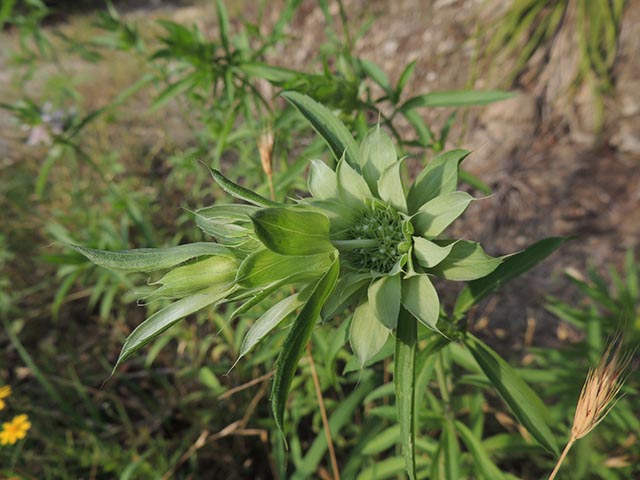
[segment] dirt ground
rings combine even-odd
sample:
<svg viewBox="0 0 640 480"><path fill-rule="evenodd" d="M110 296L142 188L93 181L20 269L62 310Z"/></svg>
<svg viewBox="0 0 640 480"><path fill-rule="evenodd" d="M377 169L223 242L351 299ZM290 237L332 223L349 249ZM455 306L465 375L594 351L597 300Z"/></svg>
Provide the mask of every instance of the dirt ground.
<svg viewBox="0 0 640 480"><path fill-rule="evenodd" d="M579 298L562 272L570 266L582 272L589 263L601 268L611 264L619 265L626 248L637 249L640 236L640 104L640 2L629 2L623 21L617 62L613 74L615 88L606 99L603 130L593 125L594 105L587 88L567 95L566 63L571 59L570 46L559 44L534 60L535 68L529 68L510 85L502 83L510 62L494 63L484 53L490 28L511 4L505 0L411 0L385 1L345 0L346 13L353 22L354 33L366 20L373 20L369 29L355 44L356 54L379 63L394 83L405 65L414 60L418 63L406 94L468 88L507 88L519 91L518 97L486 107L471 109L459 117L450 136L450 147L460 146L474 151L463 166L492 187L495 194L480 202L475 202L455 228L456 235L481 241L490 254L507 254L545 237L570 235L576 238L533 271L500 291L491 302L474 314L479 326L487 323L481 318L488 315L495 343L506 345L522 345L526 327L535 324L539 335L533 343L554 342L558 322L542 307L547 293L566 299ZM289 31L291 42L271 60L290 68L318 69L317 47L325 37L323 16L315 1L305 0ZM188 23L197 23L212 35L216 34L215 17L211 6L168 5L158 1L125 13L127 17L138 21L149 13ZM430 125L438 129L450 113L448 109L423 109ZM251 15L251 6L228 5L231 11ZM279 2L273 2L272 19L277 16ZM332 4L333 14L338 17L337 5ZM173 136L180 141L181 133L175 130ZM5 71L0 82L9 79Z"/></svg>

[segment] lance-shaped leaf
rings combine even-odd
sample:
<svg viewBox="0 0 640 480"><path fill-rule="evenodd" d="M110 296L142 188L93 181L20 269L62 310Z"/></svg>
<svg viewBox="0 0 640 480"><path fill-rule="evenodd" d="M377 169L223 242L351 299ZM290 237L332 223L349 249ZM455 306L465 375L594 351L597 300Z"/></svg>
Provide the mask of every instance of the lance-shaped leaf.
<svg viewBox="0 0 640 480"><path fill-rule="evenodd" d="M413 316L430 329L437 331L437 323L439 315L439 299L436 291L428 277L425 275L417 275L402 280L402 289L401 300L402 304Z"/></svg>
<svg viewBox="0 0 640 480"><path fill-rule="evenodd" d="M308 180L308 190L315 199L322 200L336 199L338 196L336 173L327 165L322 160L311 160L311 165Z"/></svg>
<svg viewBox="0 0 640 480"><path fill-rule="evenodd" d="M298 281L310 280L323 274L331 264L331 257L327 254L322 254L303 256L281 255L266 249L262 249L255 252L244 259L237 272L236 281L240 286L248 288L262 287L289 277L293 280Z"/></svg>
<svg viewBox="0 0 640 480"><path fill-rule="evenodd" d="M330 318L339 313L360 297L363 292L371 282L371 275L367 273L348 272L340 276L337 282L336 287L325 303L322 311L322 315L325 319Z"/></svg>
<svg viewBox="0 0 640 480"><path fill-rule="evenodd" d="M453 244L451 252L446 258L428 272L449 280L463 281L474 280L486 276L495 270L501 262L501 258L492 257L486 254L479 243L463 240L448 240L440 241L438 240L434 242L443 247Z"/></svg>
<svg viewBox="0 0 640 480"><path fill-rule="evenodd" d="M379 193L379 197L401 212L408 213L404 190L400 172L400 166L402 161L398 161L382 172L377 184L377 189Z"/></svg>
<svg viewBox="0 0 640 480"><path fill-rule="evenodd" d="M428 268L434 267L444 260L450 253L455 243L455 242L442 246L421 237L413 237L413 253L421 266Z"/></svg>
<svg viewBox="0 0 640 480"><path fill-rule="evenodd" d="M251 327L243 339L240 349L238 360L243 357L250 351L269 333L282 322L285 318L299 307L310 292L307 292L303 291L285 298L274 305L261 316Z"/></svg>
<svg viewBox="0 0 640 480"><path fill-rule="evenodd" d="M238 264L237 260L227 257L212 256L200 261L173 269L152 285L161 285L158 289L149 294L146 298L177 298L206 288L218 284L227 284L233 281L236 275Z"/></svg>
<svg viewBox="0 0 640 480"><path fill-rule="evenodd" d="M184 298L173 303L149 317L132 332L126 340L116 363L114 370L134 353L183 318L204 308L220 301L236 287L229 284L224 285L216 285L198 293Z"/></svg>
<svg viewBox="0 0 640 480"><path fill-rule="evenodd" d="M360 164L360 168L366 181L373 192L378 192L378 182L384 171L386 170L397 162L397 156L395 148L389 136L377 125L375 128L371 129L365 137L360 146L359 156Z"/></svg>
<svg viewBox="0 0 640 480"><path fill-rule="evenodd" d="M289 102L305 117L325 141L333 153L336 160L340 159L344 156L347 162L355 168L358 164L358 148L356 143L348 129L344 125L331 111L308 96L303 94L291 91L287 91L280 94Z"/></svg>
<svg viewBox="0 0 640 480"><path fill-rule="evenodd" d="M384 276L378 279L371 284L368 289L368 299L375 317L384 325L390 329L394 329L397 325L397 321L400 309L401 295L401 281L400 274L390 276Z"/></svg>
<svg viewBox="0 0 640 480"><path fill-rule="evenodd" d="M238 199L243 200L258 206L265 207L276 207L281 205L279 203L268 199L248 189L237 184L226 177L217 169L210 169L214 179L223 190Z"/></svg>
<svg viewBox="0 0 640 480"><path fill-rule="evenodd" d="M517 276L525 272L543 260L571 238L567 237L552 237L540 241L517 253L504 258L503 263L487 276L469 283L459 294L454 310L454 317L459 318L474 305L501 286Z"/></svg>
<svg viewBox="0 0 640 480"><path fill-rule="evenodd" d="M497 353L477 338L469 334L465 339L465 344L484 373L518 420L541 445L554 454L558 454L557 444L548 424L548 414L544 404L538 396Z"/></svg>
<svg viewBox="0 0 640 480"><path fill-rule="evenodd" d="M458 91L453 91L433 92L414 97L408 100L400 107L400 111L407 111L419 107L461 107L487 104L508 99L517 95L513 92L486 90L460 90Z"/></svg>
<svg viewBox="0 0 640 480"><path fill-rule="evenodd" d="M361 368L383 348L389 336L390 330L378 320L370 303L365 297L356 308L354 312L350 327L349 337L351 346L359 361Z"/></svg>
<svg viewBox="0 0 640 480"><path fill-rule="evenodd" d="M98 250L75 245L68 245L97 265L108 269L129 272L150 272L169 268L197 257L204 256L219 255L234 258L230 250L218 244L207 242L200 242L173 247L152 249L150 248L131 250L112 251Z"/></svg>
<svg viewBox="0 0 640 480"><path fill-rule="evenodd" d="M310 255L334 251L329 238L330 225L329 220L324 214L314 211L289 208L268 208L258 210L252 217L255 233L265 246L271 250L282 255Z"/></svg>
<svg viewBox="0 0 640 480"><path fill-rule="evenodd" d="M467 192L458 191L436 197L421 206L416 214L412 219L415 230L415 234L430 238L438 236L455 220L464 212L473 199Z"/></svg>
<svg viewBox="0 0 640 480"><path fill-rule="evenodd" d="M198 227L205 233L214 237L217 239L226 243L235 243L243 241L252 233L252 224L249 216L257 211L257 207L251 205L237 204L218 204L200 209L194 213Z"/></svg>
<svg viewBox="0 0 640 480"><path fill-rule="evenodd" d="M345 161L341 160L338 164L337 169L338 191L340 196L346 204L354 209L359 209L363 208L367 199L372 198L371 192L364 178Z"/></svg>
<svg viewBox="0 0 640 480"><path fill-rule="evenodd" d="M394 379L396 399L396 405L401 434L402 453L405 461L405 466L410 480L416 480L415 437L415 364L417 337L417 320L406 310L402 309L398 321L394 369Z"/></svg>
<svg viewBox="0 0 640 480"><path fill-rule="evenodd" d="M291 329L284 343L277 361L272 392L272 409L277 427L282 433L284 424L284 414L286 402L293 378L300 358L310 337L323 305L335 286L339 271L339 263L336 259L329 269L319 280L293 324Z"/></svg>
<svg viewBox="0 0 640 480"><path fill-rule="evenodd" d="M438 196L452 193L457 190L459 164L471 153L467 150L457 149L442 154L431 161L418 176L409 191L407 198L407 202L410 213L415 213L422 205Z"/></svg>

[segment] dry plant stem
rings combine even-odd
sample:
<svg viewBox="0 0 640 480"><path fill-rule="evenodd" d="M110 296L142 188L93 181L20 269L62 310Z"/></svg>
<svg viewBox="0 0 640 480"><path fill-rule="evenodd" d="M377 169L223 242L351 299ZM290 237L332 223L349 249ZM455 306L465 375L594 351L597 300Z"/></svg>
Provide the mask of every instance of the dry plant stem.
<svg viewBox="0 0 640 480"><path fill-rule="evenodd" d="M554 469L548 479L549 480L553 480L556 476L569 451L574 443L576 439L572 436L565 447L554 468Z"/></svg>
<svg viewBox="0 0 640 480"><path fill-rule="evenodd" d="M309 342L307 345L307 350L310 363L311 373L319 406L329 452L333 472L335 480L340 480L340 475L334 448L332 440L332 436L326 411L322 395L322 393L314 361L312 356L311 345Z"/></svg>

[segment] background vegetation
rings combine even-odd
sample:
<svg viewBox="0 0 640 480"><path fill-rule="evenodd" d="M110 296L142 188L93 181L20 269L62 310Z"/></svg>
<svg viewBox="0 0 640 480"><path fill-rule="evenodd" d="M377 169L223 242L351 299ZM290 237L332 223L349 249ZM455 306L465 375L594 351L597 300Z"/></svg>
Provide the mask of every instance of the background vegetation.
<svg viewBox="0 0 640 480"><path fill-rule="evenodd" d="M270 1L255 5L195 4L136 9L125 3L68 11L65 3L3 2L0 11L1 36L0 205L3 213L0 236L0 383L14 389L0 418L26 412L32 424L26 439L0 449L0 476L26 478L331 478L332 471L308 360L304 357L289 408L290 448L286 452L269 413L269 378L285 332L279 332L234 367L243 334L261 312L256 309L229 325L224 308L191 318L129 360L111 377L123 338L159 305L135 306L147 278L120 275L95 266L59 245L64 242L111 250L175 245L204 239L191 212L225 197L201 163L220 169L262 195L283 199L303 192L310 158L329 158L322 143L293 109L275 95L284 88L307 94L338 112L341 120L360 136L379 120L410 159L406 177L447 146L462 145L482 127L484 111L471 105L519 101L487 88L534 90L526 81L540 59L527 53L562 35L566 9L579 8L575 23L593 29L563 102L573 102L586 78L598 93L590 147L591 155L618 155L606 121L619 115L610 96L616 91L624 2L516 2L497 30L478 21L465 24L465 38L476 39L470 64L447 64L450 81L436 91L421 83L428 75L419 59L392 63L366 52L367 38L378 38L378 50L390 49L389 5L379 1L366 8L354 3L284 1L272 10ZM515 343L501 335L513 315L489 302L476 311L470 328L506 356L549 406L559 444L565 441L584 376L615 330L622 328L630 345L638 342L640 327L638 272L632 230L623 231L614 246L604 241L588 269L582 253L594 244L567 245L551 260L557 267L549 278L549 298L520 296L515 315L528 322ZM419 469L425 477L492 478L494 464L517 478L539 478L552 470L554 458L521 435L518 425L464 350L450 349L422 371L425 393L420 414ZM313 332L312 351L343 478L396 478L402 470L388 360L358 372L341 329L325 324ZM599 429L576 445L562 474L569 478L632 478L640 473L637 377L631 377L624 397ZM509 204L504 185L524 191L517 172L499 177L484 175L491 162L472 167L461 177L468 189ZM471 218L463 229L478 231L503 254L516 248L505 246L505 231L483 232ZM267 127L275 134L271 178L260 159ZM611 209L634 178L616 170L623 180L611 180ZM454 31L461 4L433 8ZM592 235L584 223L576 229L539 231L535 239L556 234ZM509 67L508 84L485 78L480 72ZM507 214L499 209L496 224L510 216L527 223L526 208ZM549 184L553 171L526 171ZM456 414L442 427L437 407ZM506 121L505 145L519 127ZM577 128L567 116L565 133L575 139ZM535 133L548 140L558 134L541 127ZM483 48L503 54L494 65ZM456 373L454 384L442 384L447 371ZM310 58L295 56L311 41ZM526 47L514 60L511 52L519 42ZM567 324L551 335L558 318ZM422 44L420 56L436 55Z"/></svg>

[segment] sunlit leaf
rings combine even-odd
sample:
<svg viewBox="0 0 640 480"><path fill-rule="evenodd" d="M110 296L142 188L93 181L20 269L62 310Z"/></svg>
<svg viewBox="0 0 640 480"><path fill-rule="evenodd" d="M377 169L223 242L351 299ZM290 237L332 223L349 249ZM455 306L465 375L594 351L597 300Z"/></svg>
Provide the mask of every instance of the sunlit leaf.
<svg viewBox="0 0 640 480"><path fill-rule="evenodd" d="M434 267L444 260L450 253L455 243L451 243L445 246L442 246L421 237L413 237L413 253L421 266L428 268Z"/></svg>
<svg viewBox="0 0 640 480"><path fill-rule="evenodd" d="M404 190L400 172L401 161L398 161L384 170L377 182L377 188L380 198L401 212L406 213L408 212Z"/></svg>
<svg viewBox="0 0 640 480"><path fill-rule="evenodd" d="M319 212L292 208L266 208L259 210L252 215L255 233L265 246L271 250L282 255L310 255L334 251L329 238L330 225L329 220L325 215Z"/></svg>
<svg viewBox="0 0 640 480"><path fill-rule="evenodd" d="M442 233L446 228L464 212L473 199L468 193L460 191L435 197L421 206L412 220L415 230L415 234L425 237L435 237Z"/></svg>
<svg viewBox="0 0 640 480"><path fill-rule="evenodd" d="M341 160L338 164L337 169L338 191L340 196L347 205L355 209L363 209L366 200L372 198L371 192L364 178L345 161Z"/></svg>
<svg viewBox="0 0 640 480"><path fill-rule="evenodd" d="M434 242L441 246L445 247L452 244L452 249L450 254L436 266L428 270L431 273L446 279L459 281L472 280L486 276L495 270L501 262L501 258L492 257L486 254L479 243L463 240L449 240L443 241L437 240Z"/></svg>
<svg viewBox="0 0 640 480"><path fill-rule="evenodd" d="M291 91L286 91L280 94L295 107L311 124L318 133L325 141L331 149L336 160L340 159L344 156L347 162L355 168L358 164L358 147L350 132L330 110L306 95Z"/></svg>
<svg viewBox="0 0 640 480"><path fill-rule="evenodd" d="M391 139L378 125L370 130L360 145L359 156L361 170L371 190L377 193L377 186L382 173L397 162L397 154Z"/></svg>
<svg viewBox="0 0 640 480"><path fill-rule="evenodd" d="M415 213L422 205L438 196L456 192L458 181L458 172L459 164L471 153L466 150L458 149L443 153L431 161L418 176L411 187L407 197L407 201L410 213Z"/></svg>
<svg viewBox="0 0 640 480"><path fill-rule="evenodd" d="M217 169L210 169L213 177L223 190L234 197L262 207L275 207L280 206L280 204L264 197L250 190L235 183L226 177Z"/></svg>
<svg viewBox="0 0 640 480"><path fill-rule="evenodd" d="M337 177L335 172L321 160L312 160L308 180L308 190L315 199L322 200L336 199L338 196Z"/></svg>

